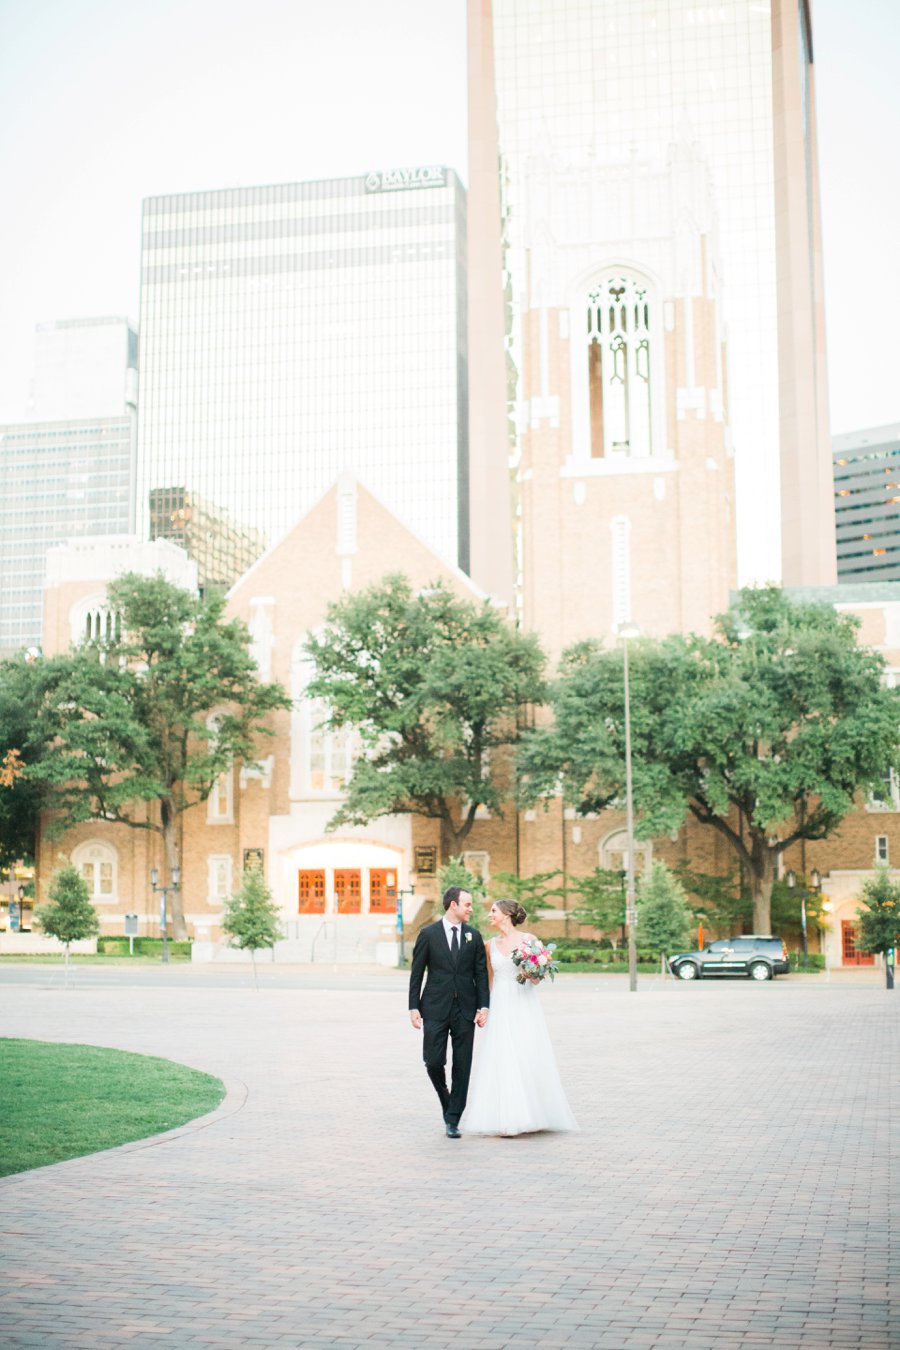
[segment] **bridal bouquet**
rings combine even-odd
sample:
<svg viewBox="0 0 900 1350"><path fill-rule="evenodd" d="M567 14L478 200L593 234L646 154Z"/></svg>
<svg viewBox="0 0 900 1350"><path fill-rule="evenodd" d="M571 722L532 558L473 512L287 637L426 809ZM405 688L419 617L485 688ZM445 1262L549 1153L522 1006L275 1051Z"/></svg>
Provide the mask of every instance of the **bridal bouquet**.
<svg viewBox="0 0 900 1350"><path fill-rule="evenodd" d="M557 945L553 942L545 946L536 938L529 941L523 941L512 953L512 961L519 968L515 979L522 985L529 979L542 980L549 976L552 982L558 970L558 964L552 957Z"/></svg>

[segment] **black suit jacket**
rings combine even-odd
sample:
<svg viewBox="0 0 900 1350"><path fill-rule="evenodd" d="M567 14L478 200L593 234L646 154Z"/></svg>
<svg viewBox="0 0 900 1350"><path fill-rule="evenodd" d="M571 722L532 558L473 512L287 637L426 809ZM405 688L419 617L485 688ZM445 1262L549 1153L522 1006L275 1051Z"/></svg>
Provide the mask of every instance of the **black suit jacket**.
<svg viewBox="0 0 900 1350"><path fill-rule="evenodd" d="M409 991L409 1009L420 1011L425 1020L449 1018L455 997L462 1015L473 1019L478 1009L489 1007L489 988L485 946L480 932L465 923L461 924L459 957L454 964L442 919L423 928L416 939L411 964Z"/></svg>

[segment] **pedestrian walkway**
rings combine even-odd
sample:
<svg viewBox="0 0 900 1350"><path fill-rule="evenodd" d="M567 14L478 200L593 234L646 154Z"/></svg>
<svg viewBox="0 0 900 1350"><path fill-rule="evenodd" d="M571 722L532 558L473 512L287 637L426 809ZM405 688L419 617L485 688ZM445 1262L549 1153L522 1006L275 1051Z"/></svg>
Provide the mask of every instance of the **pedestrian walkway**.
<svg viewBox="0 0 900 1350"><path fill-rule="evenodd" d="M0 985L2 1034L100 1044L169 1056L223 1077L230 1091L219 1112L174 1134L0 1181L0 1343L12 1347L310 1347L417 1347L492 1350L513 1346L625 1350L730 1350L735 1347L882 1350L900 1346L899 1256L889 1214L898 1151L898 991L794 978L769 983L644 981L635 996L619 981L565 977L541 994L581 1134L447 1141L420 1061L420 1037L408 1025L400 976L390 975L382 986L358 990L253 988Z"/></svg>

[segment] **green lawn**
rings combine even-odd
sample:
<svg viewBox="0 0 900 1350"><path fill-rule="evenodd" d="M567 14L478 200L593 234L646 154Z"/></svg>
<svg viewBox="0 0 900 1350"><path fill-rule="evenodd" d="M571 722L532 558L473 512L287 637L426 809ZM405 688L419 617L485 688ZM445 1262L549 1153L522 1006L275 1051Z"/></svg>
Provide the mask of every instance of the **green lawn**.
<svg viewBox="0 0 900 1350"><path fill-rule="evenodd" d="M216 1078L165 1059L92 1046L54 1044L28 1040L0 1039L0 1177L86 1154L166 1131L213 1110L224 1097L224 1085Z"/></svg>

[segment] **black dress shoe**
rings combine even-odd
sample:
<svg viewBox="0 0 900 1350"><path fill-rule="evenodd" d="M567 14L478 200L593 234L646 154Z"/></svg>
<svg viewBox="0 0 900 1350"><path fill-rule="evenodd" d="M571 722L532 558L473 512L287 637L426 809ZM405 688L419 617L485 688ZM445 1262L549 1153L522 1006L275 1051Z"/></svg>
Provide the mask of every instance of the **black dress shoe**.
<svg viewBox="0 0 900 1350"><path fill-rule="evenodd" d="M446 1125L446 1133L448 1138L456 1139L461 1138L461 1134L456 1125L448 1122Z"/></svg>

